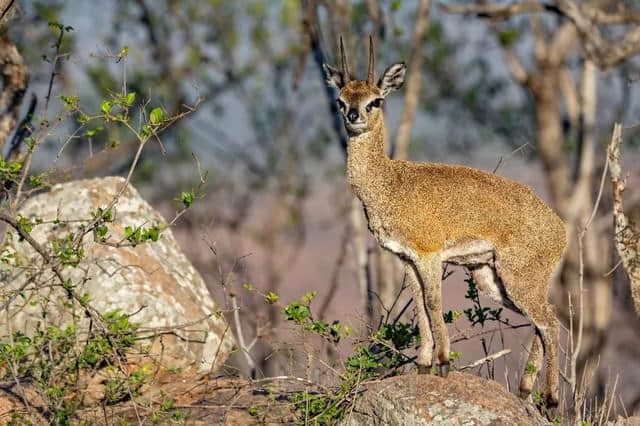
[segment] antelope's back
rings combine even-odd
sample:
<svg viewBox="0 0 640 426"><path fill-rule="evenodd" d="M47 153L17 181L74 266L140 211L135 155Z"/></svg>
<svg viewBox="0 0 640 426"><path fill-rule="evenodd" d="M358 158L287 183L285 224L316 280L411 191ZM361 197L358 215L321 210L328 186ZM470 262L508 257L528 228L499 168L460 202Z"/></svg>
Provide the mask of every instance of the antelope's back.
<svg viewBox="0 0 640 426"><path fill-rule="evenodd" d="M416 242L416 250L431 251L441 249L444 242L475 238L489 240L498 248L528 245L530 250L551 257L560 257L566 244L566 234L565 225L555 212L546 204L527 186L505 178L479 170L463 166L425 163L394 162L393 175L395 192L390 196L394 198L388 202L399 210L389 216L400 219L395 223L410 240Z"/></svg>

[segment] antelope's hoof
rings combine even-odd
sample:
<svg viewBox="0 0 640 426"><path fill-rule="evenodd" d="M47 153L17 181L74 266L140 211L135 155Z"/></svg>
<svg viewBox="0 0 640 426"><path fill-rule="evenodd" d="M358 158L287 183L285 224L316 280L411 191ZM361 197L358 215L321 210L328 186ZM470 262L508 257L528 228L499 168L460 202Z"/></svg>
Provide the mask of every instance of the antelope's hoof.
<svg viewBox="0 0 640 426"><path fill-rule="evenodd" d="M531 390L529 389L522 389L522 387L519 391L519 395L521 399L526 400L528 399L531 393Z"/></svg>
<svg viewBox="0 0 640 426"><path fill-rule="evenodd" d="M418 372L418 374L431 374L432 370L432 366L430 365L424 365L418 364L417 368Z"/></svg>
<svg viewBox="0 0 640 426"><path fill-rule="evenodd" d="M555 409L558 405L558 398L553 396L549 394L548 394L546 395L545 396L545 404L548 409Z"/></svg>
<svg viewBox="0 0 640 426"><path fill-rule="evenodd" d="M449 362L445 362L447 363L440 363L438 367L438 375L443 378L447 378L447 377L449 373L450 366Z"/></svg>

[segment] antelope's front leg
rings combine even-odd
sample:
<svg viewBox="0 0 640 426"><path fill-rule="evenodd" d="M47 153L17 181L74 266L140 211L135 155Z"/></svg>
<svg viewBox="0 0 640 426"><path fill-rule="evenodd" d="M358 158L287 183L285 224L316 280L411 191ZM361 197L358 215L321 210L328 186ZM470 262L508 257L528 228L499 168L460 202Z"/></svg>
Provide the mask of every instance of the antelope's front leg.
<svg viewBox="0 0 640 426"><path fill-rule="evenodd" d="M431 328L434 334L436 344L437 358L439 362L439 373L442 377L446 377L449 370L450 342L448 332L444 320L442 310L442 291L441 287L442 269L442 261L439 255L434 254L420 259L415 264L424 289L426 305L431 323Z"/></svg>
<svg viewBox="0 0 640 426"><path fill-rule="evenodd" d="M418 277L417 272L409 263L405 263L405 270L406 278L409 282L413 293L413 299L415 304L418 321L418 325L420 336L420 347L417 354L418 374L429 374L431 370L433 358L433 336L431 330L430 323L425 304L424 289Z"/></svg>

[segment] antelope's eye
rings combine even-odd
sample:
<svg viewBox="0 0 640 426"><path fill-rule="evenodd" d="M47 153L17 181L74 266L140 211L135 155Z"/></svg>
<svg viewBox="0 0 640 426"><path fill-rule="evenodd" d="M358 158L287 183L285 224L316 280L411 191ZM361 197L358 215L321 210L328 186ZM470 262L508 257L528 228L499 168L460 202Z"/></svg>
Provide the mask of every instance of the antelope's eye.
<svg viewBox="0 0 640 426"><path fill-rule="evenodd" d="M341 99L337 99L336 102L338 106L341 111L345 111L346 109L346 105Z"/></svg>
<svg viewBox="0 0 640 426"><path fill-rule="evenodd" d="M374 108L380 108L382 104L383 100L382 98L376 98L367 105L366 108L367 112L372 112L370 111Z"/></svg>

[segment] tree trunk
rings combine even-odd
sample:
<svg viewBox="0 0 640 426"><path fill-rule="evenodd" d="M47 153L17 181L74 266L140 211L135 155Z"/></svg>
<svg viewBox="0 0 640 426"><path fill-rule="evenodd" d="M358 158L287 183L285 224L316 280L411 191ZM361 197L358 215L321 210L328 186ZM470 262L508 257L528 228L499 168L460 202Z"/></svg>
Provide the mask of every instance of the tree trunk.
<svg viewBox="0 0 640 426"><path fill-rule="evenodd" d="M536 102L536 121L538 133L538 146L547 176L547 182L554 206L567 224L568 245L559 281L552 289L552 298L561 320L567 325L572 320L576 326L578 317L571 318L569 310L569 294L575 312L578 312L580 271L579 262L578 234L588 222L594 208L595 144L594 130L596 110L596 67L589 61L585 61L580 92L580 116L581 128L578 144L578 164L574 183L570 180L561 125L561 114L557 97L561 70L556 68L543 70L532 88ZM581 377L586 363L595 367L597 355L604 345L611 310L612 294L609 279L604 276L609 268L610 245L602 230L593 227L586 232L583 244L584 257L583 332L581 352L578 358L578 376Z"/></svg>

